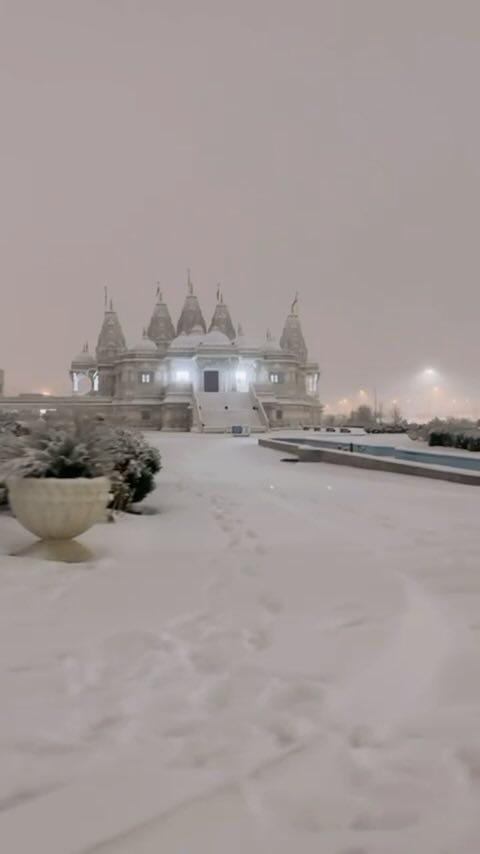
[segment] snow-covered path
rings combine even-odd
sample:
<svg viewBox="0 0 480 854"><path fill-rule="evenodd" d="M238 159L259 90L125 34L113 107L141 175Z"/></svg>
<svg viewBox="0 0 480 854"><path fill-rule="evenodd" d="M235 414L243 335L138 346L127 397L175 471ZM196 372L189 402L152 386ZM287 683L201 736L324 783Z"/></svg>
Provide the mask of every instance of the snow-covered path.
<svg viewBox="0 0 480 854"><path fill-rule="evenodd" d="M478 854L480 774L480 579L478 569L478 496L473 487L318 465L288 465L274 452L259 448L255 441L223 437L153 434L165 458L157 492L147 502L153 514L96 527L82 539L98 556L88 565L47 564L6 556L29 540L12 519L0 515L1 658L0 765L0 849L10 852L157 854L291 853L320 854Z"/></svg>

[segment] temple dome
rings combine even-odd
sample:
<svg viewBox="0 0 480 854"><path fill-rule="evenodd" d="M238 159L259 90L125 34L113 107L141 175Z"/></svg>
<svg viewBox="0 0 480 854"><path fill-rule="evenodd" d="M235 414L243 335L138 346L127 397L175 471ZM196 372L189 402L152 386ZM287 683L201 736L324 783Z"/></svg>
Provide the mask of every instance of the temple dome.
<svg viewBox="0 0 480 854"><path fill-rule="evenodd" d="M128 349L130 352L153 353L157 353L157 347L155 343L148 337L145 331L142 338L134 347Z"/></svg>
<svg viewBox="0 0 480 854"><path fill-rule="evenodd" d="M76 364L85 366L90 365L94 366L96 364L95 359L92 354L83 352L79 354L72 359L72 364Z"/></svg>
<svg viewBox="0 0 480 854"><path fill-rule="evenodd" d="M96 367L96 362L95 358L88 350L87 345L85 345L84 349L72 359L72 366L77 366L83 368Z"/></svg>

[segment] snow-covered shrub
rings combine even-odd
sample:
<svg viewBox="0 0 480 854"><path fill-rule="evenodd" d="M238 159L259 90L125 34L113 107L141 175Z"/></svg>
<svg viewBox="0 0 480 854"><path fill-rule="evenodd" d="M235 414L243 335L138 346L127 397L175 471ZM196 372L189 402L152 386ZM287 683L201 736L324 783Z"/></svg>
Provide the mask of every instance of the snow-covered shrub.
<svg viewBox="0 0 480 854"><path fill-rule="evenodd" d="M453 447L474 452L480 452L480 435L472 431L470 434L463 432L456 432L452 430L443 430L435 429L430 432L428 438L428 442L430 446L434 446Z"/></svg>
<svg viewBox="0 0 480 854"><path fill-rule="evenodd" d="M42 425L26 435L7 433L0 435L0 475L5 478L10 476L42 478L76 478L83 477L90 478L104 474L100 462L97 458L95 438L93 432L80 432L76 429L70 431L56 429Z"/></svg>
<svg viewBox="0 0 480 854"><path fill-rule="evenodd" d="M140 502L149 493L155 488L155 475L161 470L161 458L158 450L150 446L142 435L123 428L105 428L100 433L101 438L98 447L98 455L103 464L107 466L111 478L113 495L112 506L116 509L126 509L132 504Z"/></svg>
<svg viewBox="0 0 480 854"><path fill-rule="evenodd" d="M432 430L429 435L428 440L429 446L453 446L453 435L447 431L443 430Z"/></svg>
<svg viewBox="0 0 480 854"><path fill-rule="evenodd" d="M10 436L16 436L27 435L29 431L17 421L14 413L8 412L0 412L0 442L5 435ZM8 505L8 491L5 483L0 480L0 506Z"/></svg>
<svg viewBox="0 0 480 854"><path fill-rule="evenodd" d="M36 428L29 434L20 436L6 432L0 435L0 480L12 476L42 478L91 478L103 475L110 477L112 487L112 508L126 510L131 504L139 502L155 488L154 475L161 470L160 452L148 445L143 436L122 428L110 428L103 425L81 423L70 429L60 429L43 425Z"/></svg>

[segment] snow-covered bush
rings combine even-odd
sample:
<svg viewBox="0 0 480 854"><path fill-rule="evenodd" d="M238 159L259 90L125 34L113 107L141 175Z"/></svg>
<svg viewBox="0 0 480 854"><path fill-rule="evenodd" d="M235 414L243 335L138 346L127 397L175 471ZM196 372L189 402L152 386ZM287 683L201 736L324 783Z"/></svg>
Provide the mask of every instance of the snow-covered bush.
<svg viewBox="0 0 480 854"><path fill-rule="evenodd" d="M95 437L92 431L83 433L75 429L70 431L56 429L42 425L32 430L30 434L20 435L5 433L0 436L0 475L5 478L9 476L43 478L76 478L83 477L90 478L104 474L100 461L97 457Z"/></svg>
<svg viewBox="0 0 480 854"><path fill-rule="evenodd" d="M126 509L132 504L140 502L149 493L155 488L155 476L161 469L161 459L159 451L148 444L143 436L123 428L118 427L102 429L98 452L101 459L108 462L113 494L112 505L114 509Z"/></svg>
<svg viewBox="0 0 480 854"><path fill-rule="evenodd" d="M0 481L12 476L42 478L91 478L104 475L110 478L112 486L112 508L125 510L133 503L139 502L155 488L154 477L161 467L160 453L150 446L142 436L121 428L109 428L103 425L91 425L81 424L72 429L58 429L44 425L36 428L30 434L19 436L6 432L0 435Z"/></svg>
<svg viewBox="0 0 480 854"><path fill-rule="evenodd" d="M8 412L0 412L0 441L5 435L12 436L19 436L28 434L29 431L22 425L17 420L14 413ZM8 505L8 491L5 483L0 480L0 506Z"/></svg>
<svg viewBox="0 0 480 854"><path fill-rule="evenodd" d="M440 430L436 429L431 431L428 438L428 442L430 446L454 447L475 452L480 452L480 436L478 431L471 431L470 434L463 432L456 432L453 430Z"/></svg>

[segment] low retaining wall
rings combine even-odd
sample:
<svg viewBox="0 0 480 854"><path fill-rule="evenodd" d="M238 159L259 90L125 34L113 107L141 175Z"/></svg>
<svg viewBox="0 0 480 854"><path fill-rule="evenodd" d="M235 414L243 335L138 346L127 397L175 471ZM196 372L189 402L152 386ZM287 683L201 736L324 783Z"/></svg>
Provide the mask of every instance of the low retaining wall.
<svg viewBox="0 0 480 854"><path fill-rule="evenodd" d="M259 439L260 446L280 451L303 462L322 462L364 469L403 474L476 486L480 486L480 472L457 470L450 468L403 461L391 458L377 457L333 449L315 448L273 439Z"/></svg>

